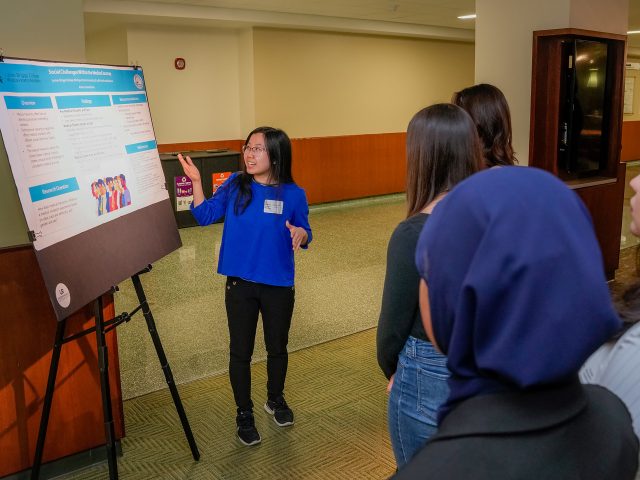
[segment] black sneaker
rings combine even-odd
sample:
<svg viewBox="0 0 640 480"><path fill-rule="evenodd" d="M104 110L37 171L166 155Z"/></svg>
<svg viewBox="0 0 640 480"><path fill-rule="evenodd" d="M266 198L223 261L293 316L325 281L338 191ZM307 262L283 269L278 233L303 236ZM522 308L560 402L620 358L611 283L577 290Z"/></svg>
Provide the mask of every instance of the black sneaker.
<svg viewBox="0 0 640 480"><path fill-rule="evenodd" d="M261 438L255 426L253 411L248 410L238 412L236 419L237 427L237 435L240 442L247 446L255 445L261 442Z"/></svg>
<svg viewBox="0 0 640 480"><path fill-rule="evenodd" d="M274 417L274 422L281 427L289 426L294 424L294 417L293 413L282 396L278 396L275 400L267 400L264 406L265 411Z"/></svg>

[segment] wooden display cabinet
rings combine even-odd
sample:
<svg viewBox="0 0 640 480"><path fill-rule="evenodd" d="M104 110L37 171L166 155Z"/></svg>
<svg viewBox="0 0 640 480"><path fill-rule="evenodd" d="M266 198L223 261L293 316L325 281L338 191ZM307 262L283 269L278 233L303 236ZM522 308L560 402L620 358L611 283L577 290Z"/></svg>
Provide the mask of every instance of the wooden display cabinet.
<svg viewBox="0 0 640 480"><path fill-rule="evenodd" d="M626 36L576 29L534 31L533 44L529 165L552 172L566 182L581 197L591 214L604 259L605 272L612 279L618 266L625 176L625 165L620 163Z"/></svg>

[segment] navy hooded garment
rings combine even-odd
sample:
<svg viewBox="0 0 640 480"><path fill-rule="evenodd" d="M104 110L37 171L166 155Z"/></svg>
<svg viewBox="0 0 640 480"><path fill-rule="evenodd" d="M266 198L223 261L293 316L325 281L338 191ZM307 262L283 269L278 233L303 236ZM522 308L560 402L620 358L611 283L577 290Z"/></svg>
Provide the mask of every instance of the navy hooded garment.
<svg viewBox="0 0 640 480"><path fill-rule="evenodd" d="M503 167L479 172L456 186L435 209L421 234L416 251L416 263L421 276L428 284L432 326L437 344L448 357L450 396L439 412L440 421L461 401L478 395L536 388L573 382L580 367L590 354L620 328L621 323L613 309L604 273L602 257L588 212L577 195L551 174L534 168Z"/></svg>

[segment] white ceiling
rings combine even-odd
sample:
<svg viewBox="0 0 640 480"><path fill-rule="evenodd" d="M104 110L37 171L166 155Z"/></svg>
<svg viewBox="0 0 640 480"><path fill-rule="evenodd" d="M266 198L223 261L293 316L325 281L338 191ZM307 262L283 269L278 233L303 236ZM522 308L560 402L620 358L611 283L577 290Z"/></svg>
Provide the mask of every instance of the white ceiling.
<svg viewBox="0 0 640 480"><path fill-rule="evenodd" d="M457 16L473 13L475 9L475 0L85 0L86 29L89 33L127 23L164 24L203 26L211 25L234 28L250 25L314 28L394 34L473 41L474 20L459 20ZM640 30L640 0L629 0L629 30ZM629 46L640 47L640 35L629 35Z"/></svg>
<svg viewBox="0 0 640 480"><path fill-rule="evenodd" d="M150 4L165 4L201 7L300 14L351 19L372 20L469 29L473 29L473 21L464 21L456 18L460 15L473 13L475 8L475 0L135 0L138 2ZM125 3L118 0L106 0L111 3Z"/></svg>

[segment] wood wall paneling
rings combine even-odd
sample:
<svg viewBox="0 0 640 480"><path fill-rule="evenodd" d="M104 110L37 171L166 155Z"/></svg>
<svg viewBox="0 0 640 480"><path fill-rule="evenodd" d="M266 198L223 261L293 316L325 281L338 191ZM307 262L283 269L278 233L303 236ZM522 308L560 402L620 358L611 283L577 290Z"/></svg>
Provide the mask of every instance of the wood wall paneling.
<svg viewBox="0 0 640 480"><path fill-rule="evenodd" d="M401 192L405 190L406 167L405 158L405 132L391 133L292 139L293 175L296 183L305 189L309 203L314 204L359 198ZM158 145L162 153L169 152L223 148L240 149L244 140L228 140L221 141Z"/></svg>
<svg viewBox="0 0 640 480"><path fill-rule="evenodd" d="M293 164L294 178L306 190L309 203L314 204L401 192L405 189L406 168L405 157L405 133L400 133L378 134L296 139L292 140L294 155Z"/></svg>
<svg viewBox="0 0 640 480"><path fill-rule="evenodd" d="M625 162L630 161L635 161L640 160L640 121L627 121L622 123L622 140L621 161Z"/></svg>
<svg viewBox="0 0 640 480"><path fill-rule="evenodd" d="M0 336L0 375L0 477L29 468L33 461L56 327L56 319L33 251L30 246L0 250L0 304L2 332ZM46 462L103 445L105 440L95 335L89 334L62 347L57 379L43 458ZM107 334L107 346L109 350L109 372L116 438L124 436L124 425L116 330ZM95 325L93 305L89 305L67 319L67 335ZM109 295L104 298L104 319L114 318L113 298Z"/></svg>
<svg viewBox="0 0 640 480"><path fill-rule="evenodd" d="M160 144L158 146L159 153L170 153L194 151L213 150L226 149L239 151L244 143L244 140L218 140L216 141L186 142L184 143Z"/></svg>

